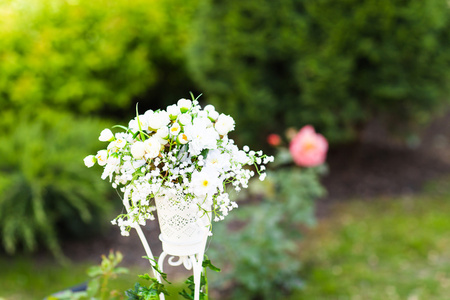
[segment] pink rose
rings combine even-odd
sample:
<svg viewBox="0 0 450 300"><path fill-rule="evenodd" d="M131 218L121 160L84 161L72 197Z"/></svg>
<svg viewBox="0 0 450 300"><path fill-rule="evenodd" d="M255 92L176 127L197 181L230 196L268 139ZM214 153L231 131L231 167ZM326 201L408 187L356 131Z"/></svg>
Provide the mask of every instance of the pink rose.
<svg viewBox="0 0 450 300"><path fill-rule="evenodd" d="M316 166L321 164L325 161L328 148L328 143L326 139L321 135L316 133L314 129L311 125L305 126L295 135L290 143L289 149L294 161L297 165L307 167L311 167Z"/></svg>
<svg viewBox="0 0 450 300"><path fill-rule="evenodd" d="M281 137L277 134L271 134L269 135L268 135L267 139L268 143L272 146L276 146L275 147L280 145L281 143Z"/></svg>

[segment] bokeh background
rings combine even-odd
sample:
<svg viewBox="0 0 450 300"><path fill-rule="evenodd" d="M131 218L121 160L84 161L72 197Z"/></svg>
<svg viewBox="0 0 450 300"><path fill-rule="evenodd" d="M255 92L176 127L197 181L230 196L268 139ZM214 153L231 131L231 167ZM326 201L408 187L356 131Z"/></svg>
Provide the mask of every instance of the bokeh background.
<svg viewBox="0 0 450 300"><path fill-rule="evenodd" d="M287 145L286 130L310 124L330 141L327 164L318 170L297 169L275 173L267 184L255 183L241 197L243 211L226 223L217 224L210 246L211 258L224 271L210 281L213 299L447 299L450 294L450 154L449 90L450 86L450 12L447 0L282 0L278 1L230 0L112 0L0 0L0 299L38 299L86 280L86 266L100 263L100 256L114 249L124 253L124 265L134 272L115 286L132 288L137 273L149 272L137 237L122 237L109 222L122 208L116 191L100 179L101 168L86 169L82 158L104 147L97 139L101 129L128 122L140 110L164 108L180 99L201 94L201 104L214 104L217 110L233 116L236 121L235 142L276 154L265 138L272 133L279 134ZM174 282L174 300L185 274L179 270L167 270ZM147 230L157 254L160 250L156 224L149 224Z"/></svg>

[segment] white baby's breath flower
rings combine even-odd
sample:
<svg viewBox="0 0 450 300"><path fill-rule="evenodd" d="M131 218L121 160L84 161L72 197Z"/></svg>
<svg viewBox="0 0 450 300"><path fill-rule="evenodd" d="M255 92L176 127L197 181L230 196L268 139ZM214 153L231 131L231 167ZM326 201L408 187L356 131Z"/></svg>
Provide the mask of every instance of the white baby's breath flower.
<svg viewBox="0 0 450 300"><path fill-rule="evenodd" d="M96 160L95 156L93 155L89 155L84 158L84 164L89 168L93 166L95 164Z"/></svg>
<svg viewBox="0 0 450 300"><path fill-rule="evenodd" d="M114 138L114 136L111 130L109 129L105 129L100 133L99 140L101 141L105 141L103 142L110 141Z"/></svg>

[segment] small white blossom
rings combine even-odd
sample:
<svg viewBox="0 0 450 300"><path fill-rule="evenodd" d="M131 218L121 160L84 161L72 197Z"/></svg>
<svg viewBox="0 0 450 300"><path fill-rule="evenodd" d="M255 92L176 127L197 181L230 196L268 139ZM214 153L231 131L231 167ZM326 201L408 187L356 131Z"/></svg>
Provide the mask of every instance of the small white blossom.
<svg viewBox="0 0 450 300"><path fill-rule="evenodd" d="M151 137L143 142L144 144L145 149L145 153L144 157L151 159L156 157L159 155L161 147L161 143L154 137Z"/></svg>
<svg viewBox="0 0 450 300"><path fill-rule="evenodd" d="M107 151L105 150L100 150L99 152L98 150L96 157L97 161L100 166L105 166L107 162Z"/></svg>
<svg viewBox="0 0 450 300"><path fill-rule="evenodd" d="M182 114L178 116L177 121L183 126L189 125L192 124L192 119L191 115L187 114Z"/></svg>
<svg viewBox="0 0 450 300"><path fill-rule="evenodd" d="M180 133L181 129L181 127L179 123L175 122L170 128L170 135L172 136L176 136Z"/></svg>
<svg viewBox="0 0 450 300"><path fill-rule="evenodd" d="M188 111L191 108L192 104L191 100L188 100L183 98L179 100L178 100L177 104L181 112L184 113Z"/></svg>
<svg viewBox="0 0 450 300"><path fill-rule="evenodd" d="M145 144L143 142L139 141L136 141L131 147L131 153L135 159L142 159L146 152Z"/></svg>
<svg viewBox="0 0 450 300"><path fill-rule="evenodd" d="M234 130L235 123L233 118L230 116L224 114L220 114L215 124L215 128L220 135L225 135L229 132L233 130Z"/></svg>
<svg viewBox="0 0 450 300"><path fill-rule="evenodd" d="M89 168L93 166L95 164L96 160L95 156L93 155L89 155L84 158L84 164Z"/></svg>
<svg viewBox="0 0 450 300"><path fill-rule="evenodd" d="M167 125L170 121L169 115L164 111L160 111L154 113L150 116L147 118L148 126L149 129L155 131L161 128L162 127Z"/></svg>
<svg viewBox="0 0 450 300"><path fill-rule="evenodd" d="M99 140L102 141L111 141L114 137L114 136L111 130L109 129L105 129L100 133Z"/></svg>
<svg viewBox="0 0 450 300"><path fill-rule="evenodd" d="M176 142L180 144L187 144L188 142L188 138L186 134L182 133L178 135L176 139Z"/></svg>
<svg viewBox="0 0 450 300"><path fill-rule="evenodd" d="M170 119L175 120L176 120L177 116L181 113L180 108L176 105L175 104L167 107L167 112L169 115Z"/></svg>

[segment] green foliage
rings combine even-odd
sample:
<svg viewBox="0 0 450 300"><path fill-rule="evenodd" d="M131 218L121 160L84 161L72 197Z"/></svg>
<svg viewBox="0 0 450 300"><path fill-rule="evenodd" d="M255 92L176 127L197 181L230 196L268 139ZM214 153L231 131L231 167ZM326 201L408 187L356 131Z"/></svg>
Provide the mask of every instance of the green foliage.
<svg viewBox="0 0 450 300"><path fill-rule="evenodd" d="M83 165L83 159L89 152L99 148L98 133L106 124L95 120L75 118L65 114L41 110L40 119L31 120L24 116L18 116L5 126L0 126L4 132L0 137L0 204L0 233L3 246L7 252L14 253L18 248L30 251L36 250L38 244L42 243L56 255L61 257L59 245L59 235L70 236L83 236L100 228L105 214L110 207L105 194L107 185L99 179L95 172L91 172ZM1 125L8 122L6 118Z"/></svg>
<svg viewBox="0 0 450 300"><path fill-rule="evenodd" d="M109 285L110 279L115 279L119 275L129 273L128 269L116 266L123 260L123 255L119 252L114 253L111 251L107 258L104 254L102 257L102 261L100 266L94 266L90 268L87 273L91 278L88 283L85 291L73 292L69 290L47 297L48 300L115 300L124 299L123 294L116 290L112 290Z"/></svg>
<svg viewBox="0 0 450 300"><path fill-rule="evenodd" d="M153 0L120 1L58 0L40 1L10 0L0 2L0 61L0 110L22 108L34 112L41 105L78 112L113 111L128 106L136 96L142 101L147 91L163 87L171 94L182 89L184 94L191 85L184 69L184 55L182 50L189 37L187 29L197 0L186 1L172 0L167 1ZM150 101L162 101L163 95L156 94Z"/></svg>
<svg viewBox="0 0 450 300"><path fill-rule="evenodd" d="M392 0L371 1L350 0L342 1L328 0L310 1L300 0L276 1L211 1L205 0L200 7L195 36L189 54L191 69L207 98L221 110L234 116L245 142L258 142L270 132L279 132L290 126L299 126L310 123L332 141L340 141L355 138L363 125L374 117L380 116L399 125L425 122L432 113L442 108L449 98L450 60L450 37L448 29L450 24L450 13L447 0L414 1Z"/></svg>
<svg viewBox="0 0 450 300"><path fill-rule="evenodd" d="M214 233L214 243L218 248L214 254L216 260L231 264L221 285L226 285L231 280L233 287L233 299L279 299L304 285L302 281L298 276L301 264L295 254L298 250L298 242L302 237L300 225L311 225L315 223L314 210L314 199L324 194L324 190L319 181L319 175L324 171L323 167L304 169L286 166L275 171L268 171L266 181L250 185L251 189L263 194L264 199L259 203L255 204L243 205L226 220L228 224L242 224L242 228L232 232L220 226L215 227L219 230Z"/></svg>
<svg viewBox="0 0 450 300"><path fill-rule="evenodd" d="M209 298L208 289L207 268L216 272L220 272L221 270L212 264L205 254L205 258L202 263L203 271L200 278L200 288L199 286L200 291L199 296L200 300L208 300ZM185 282L188 286L189 292L183 289L183 291L179 293L184 299L195 300L195 286L194 277L190 276Z"/></svg>
<svg viewBox="0 0 450 300"><path fill-rule="evenodd" d="M169 294L167 290L163 284L158 282L156 278L151 277L147 274L143 275L139 275L140 278L150 281L150 286L143 286L139 283L135 284L134 290L130 289L124 292L129 300L159 300L161 293L168 296Z"/></svg>
<svg viewBox="0 0 450 300"><path fill-rule="evenodd" d="M156 278L152 277L147 273L143 275L139 275L139 278L150 281L150 285L146 286L139 283L139 282L135 283L134 289L128 289L125 293L129 300L159 300L161 293L169 297L169 293L166 288L164 284L159 282ZM172 284L167 279L167 274L162 272L157 262L157 258L153 259L149 257L145 256L143 258L147 259L151 261L151 265L154 271L159 274L162 280L163 281L168 284Z"/></svg>

